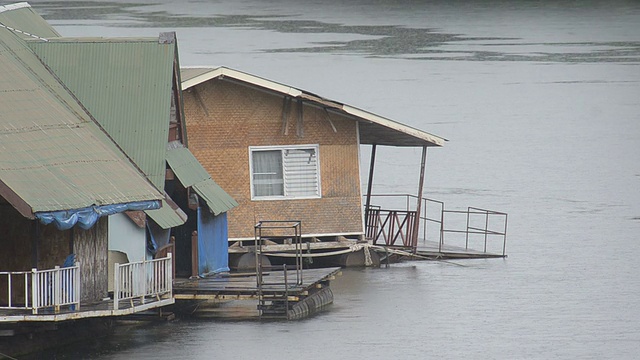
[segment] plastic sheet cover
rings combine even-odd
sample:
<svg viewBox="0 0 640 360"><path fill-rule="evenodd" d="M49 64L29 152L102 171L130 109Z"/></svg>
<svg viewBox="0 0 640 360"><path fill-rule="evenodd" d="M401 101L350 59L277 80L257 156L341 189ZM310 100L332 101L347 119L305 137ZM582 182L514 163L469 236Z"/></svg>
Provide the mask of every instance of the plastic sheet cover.
<svg viewBox="0 0 640 360"><path fill-rule="evenodd" d="M198 214L198 274L201 276L229 271L228 262L228 239L227 216L226 212L215 217L207 208L198 207Z"/></svg>
<svg viewBox="0 0 640 360"><path fill-rule="evenodd" d="M161 201L144 201L138 202L98 206L94 206L78 209L47 212L39 212L35 213L36 218L42 223L46 225L54 223L58 230L66 230L71 228L77 224L81 228L86 230L92 227L97 221L99 217L106 216L126 211L137 211L158 209L161 205Z"/></svg>

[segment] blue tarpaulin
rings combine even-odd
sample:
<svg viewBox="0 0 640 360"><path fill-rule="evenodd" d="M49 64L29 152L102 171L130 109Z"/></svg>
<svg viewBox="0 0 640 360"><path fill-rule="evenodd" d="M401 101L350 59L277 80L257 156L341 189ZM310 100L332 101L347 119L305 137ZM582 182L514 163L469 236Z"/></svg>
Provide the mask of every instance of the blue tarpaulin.
<svg viewBox="0 0 640 360"><path fill-rule="evenodd" d="M136 202L120 204L86 207L88 208L47 212L39 212L35 213L36 218L42 223L46 225L54 223L59 230L66 230L71 228L77 224L81 228L86 230L92 227L101 216L106 216L126 211L137 211L158 209L161 205L161 201L144 201L140 202Z"/></svg>
<svg viewBox="0 0 640 360"><path fill-rule="evenodd" d="M200 276L229 271L228 262L228 239L227 214L225 213L215 216L206 209L199 207L198 210L198 262L199 260L198 272Z"/></svg>

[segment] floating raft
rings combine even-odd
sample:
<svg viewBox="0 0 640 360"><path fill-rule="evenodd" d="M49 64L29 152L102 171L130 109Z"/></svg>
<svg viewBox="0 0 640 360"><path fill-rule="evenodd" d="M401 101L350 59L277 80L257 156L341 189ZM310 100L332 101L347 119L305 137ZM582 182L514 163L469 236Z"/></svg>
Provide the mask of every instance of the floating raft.
<svg viewBox="0 0 640 360"><path fill-rule="evenodd" d="M305 269L298 273L294 270L287 270L287 286L284 285L285 281L284 271L266 271L262 272L263 284L259 289L256 272L219 274L215 276L192 279L176 279L173 286L174 296L177 302L199 300L221 303L234 300L255 300L259 303L257 309L260 317L295 319L306 317L320 310L333 302L333 295L329 287L329 282L342 272L340 267L331 268ZM297 276L301 277L300 281L296 282Z"/></svg>

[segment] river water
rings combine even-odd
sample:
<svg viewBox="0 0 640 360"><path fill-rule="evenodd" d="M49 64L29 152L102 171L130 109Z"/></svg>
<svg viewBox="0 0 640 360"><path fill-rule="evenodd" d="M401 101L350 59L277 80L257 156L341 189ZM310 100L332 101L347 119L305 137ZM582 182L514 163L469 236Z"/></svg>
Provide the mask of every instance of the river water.
<svg viewBox="0 0 640 360"><path fill-rule="evenodd" d="M177 31L181 66L225 65L359 107L450 139L444 148L429 149L425 195L445 201L448 208L478 206L510 213L506 259L445 262L410 262L379 269L346 270L332 285L335 301L329 310L306 320L291 322L222 321L185 319L159 325L130 328L109 337L40 354L36 358L77 359L188 359L300 359L399 359L422 358L527 359L632 359L640 355L640 283L637 258L640 253L640 3L633 1L505 1L420 1L412 0L294 1L290 0L198 1L141 0L139 4L128 1L33 1L29 2L65 36L156 36L161 31ZM416 193L420 150L381 148L379 152L374 192ZM365 169L369 148L362 147Z"/></svg>

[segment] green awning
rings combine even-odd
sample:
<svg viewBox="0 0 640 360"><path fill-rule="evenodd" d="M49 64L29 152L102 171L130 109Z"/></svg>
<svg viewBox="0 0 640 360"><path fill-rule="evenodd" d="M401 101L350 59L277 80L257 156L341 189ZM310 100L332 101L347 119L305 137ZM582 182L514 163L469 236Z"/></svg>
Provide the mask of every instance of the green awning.
<svg viewBox="0 0 640 360"><path fill-rule="evenodd" d="M190 151L186 148L177 148L167 150L167 162L178 178L184 187L192 187L195 192L205 201L214 215L218 215L227 211L239 204L219 186L215 182Z"/></svg>
<svg viewBox="0 0 640 360"><path fill-rule="evenodd" d="M225 212L237 206L239 204L216 183L210 178L206 180L195 184L192 187L199 196L204 199L214 215L217 215Z"/></svg>
<svg viewBox="0 0 640 360"><path fill-rule="evenodd" d="M180 209L176 203L165 193L165 199L162 200L162 207L158 209L145 211L145 213L155 221L161 228L166 229L182 225L187 221L187 216L182 209Z"/></svg>

